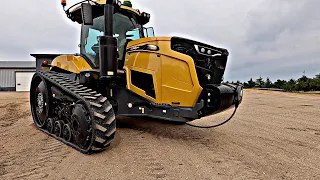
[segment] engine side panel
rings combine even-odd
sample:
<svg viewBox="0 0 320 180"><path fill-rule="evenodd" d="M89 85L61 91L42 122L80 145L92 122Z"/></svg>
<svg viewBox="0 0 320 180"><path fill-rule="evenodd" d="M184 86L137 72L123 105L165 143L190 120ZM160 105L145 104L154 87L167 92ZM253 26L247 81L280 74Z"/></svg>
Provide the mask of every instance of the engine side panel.
<svg viewBox="0 0 320 180"><path fill-rule="evenodd" d="M65 70L75 73L80 73L80 71L85 70L91 70L92 68L84 58L80 56L68 55L62 55L57 57L52 61L51 65L54 66L56 66Z"/></svg>
<svg viewBox="0 0 320 180"><path fill-rule="evenodd" d="M170 38L163 37L159 38L145 38L131 42L127 45L129 50L126 55L125 65L124 67L127 72L127 88L140 95L156 103L163 104L168 104L174 106L179 106L192 107L196 105L199 96L202 90L198 80L193 60L191 57L171 50L170 43ZM153 86L156 96L155 98L149 96L144 90L139 88L132 83L132 71L136 71L152 75L154 84ZM143 46L148 44L159 46L159 51L145 50L133 48ZM153 82L144 82L149 84ZM144 81L144 79L139 80Z"/></svg>

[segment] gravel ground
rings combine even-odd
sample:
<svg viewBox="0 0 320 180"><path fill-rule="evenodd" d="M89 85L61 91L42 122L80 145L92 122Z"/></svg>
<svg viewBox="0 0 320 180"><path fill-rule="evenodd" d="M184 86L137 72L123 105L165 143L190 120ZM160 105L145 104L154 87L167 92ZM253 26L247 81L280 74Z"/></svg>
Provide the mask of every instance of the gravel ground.
<svg viewBox="0 0 320 180"><path fill-rule="evenodd" d="M223 126L216 129L199 129L184 125L178 125L157 121L122 118L118 120L117 136L111 147L104 152L92 155L84 155L48 136L36 129L33 124L29 108L28 93L12 93L0 92L0 179L148 179L286 179L320 179L320 95L292 94L288 93L252 90L246 90L245 98L233 120ZM224 119L232 112L232 110L225 113L199 120L194 124L212 124Z"/></svg>

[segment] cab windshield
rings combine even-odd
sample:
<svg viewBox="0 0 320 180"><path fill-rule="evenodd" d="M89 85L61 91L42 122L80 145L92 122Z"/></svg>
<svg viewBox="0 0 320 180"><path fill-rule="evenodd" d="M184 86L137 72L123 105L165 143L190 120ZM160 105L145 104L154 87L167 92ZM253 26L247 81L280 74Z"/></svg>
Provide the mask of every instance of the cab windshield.
<svg viewBox="0 0 320 180"><path fill-rule="evenodd" d="M103 36L104 24L104 16L101 16L93 19L93 26L85 25L82 26L81 49L81 53L86 55L92 62L97 68L99 65L99 36ZM117 42L118 54L118 58L121 59L123 58L123 53L126 43L126 33L129 31L136 29L142 29L141 25L137 23L135 19L133 17L129 17L119 13L115 13L114 16L114 25L113 29L114 33L113 37L117 38L118 44Z"/></svg>

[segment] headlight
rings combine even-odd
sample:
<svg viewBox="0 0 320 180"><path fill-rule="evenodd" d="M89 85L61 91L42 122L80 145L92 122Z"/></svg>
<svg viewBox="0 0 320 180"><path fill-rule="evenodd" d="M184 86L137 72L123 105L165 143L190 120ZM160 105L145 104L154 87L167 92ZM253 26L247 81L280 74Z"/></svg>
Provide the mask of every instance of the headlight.
<svg viewBox="0 0 320 180"><path fill-rule="evenodd" d="M242 99L243 95L243 90L242 88L239 94L239 95Z"/></svg>
<svg viewBox="0 0 320 180"><path fill-rule="evenodd" d="M155 45L149 44L147 46L146 44L146 49L149 50L154 51L158 51L159 49L159 47Z"/></svg>
<svg viewBox="0 0 320 180"><path fill-rule="evenodd" d="M237 100L241 102L243 97L243 87L242 86L238 86L237 90L238 94Z"/></svg>
<svg viewBox="0 0 320 180"><path fill-rule="evenodd" d="M198 45L194 45L195 48L198 53L203 55L215 57L216 56L221 56L222 54L222 52L215 50L212 49L207 47L203 47Z"/></svg>

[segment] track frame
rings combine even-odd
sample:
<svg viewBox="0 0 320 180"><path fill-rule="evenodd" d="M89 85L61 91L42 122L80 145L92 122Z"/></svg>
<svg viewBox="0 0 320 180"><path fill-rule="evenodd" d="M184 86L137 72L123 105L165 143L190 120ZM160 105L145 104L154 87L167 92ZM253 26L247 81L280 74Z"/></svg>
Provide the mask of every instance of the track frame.
<svg viewBox="0 0 320 180"><path fill-rule="evenodd" d="M90 116L91 124L91 129L90 142L87 147L82 147L71 141L70 143L61 137L57 137L54 133L49 133L45 128L45 126L39 128L35 122L35 124L39 129L48 135L68 145L85 154L90 154L94 152L102 151L108 147L115 136L116 128L116 124L115 115L112 106L106 97L103 96L95 91L84 86L80 84L75 81L68 78L61 73L59 73L52 71L37 71L32 79L39 78L39 77L45 81L47 88L54 87L59 89L62 93L77 100L73 103L75 103L83 105L85 109L89 112ZM56 118L56 115L51 113L50 112L47 118ZM30 100L31 106L33 106L32 98ZM33 116L33 120L36 122L36 117ZM31 89L31 93L35 90Z"/></svg>

